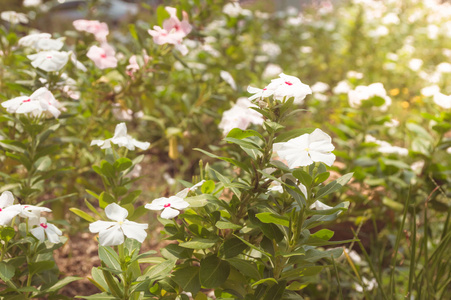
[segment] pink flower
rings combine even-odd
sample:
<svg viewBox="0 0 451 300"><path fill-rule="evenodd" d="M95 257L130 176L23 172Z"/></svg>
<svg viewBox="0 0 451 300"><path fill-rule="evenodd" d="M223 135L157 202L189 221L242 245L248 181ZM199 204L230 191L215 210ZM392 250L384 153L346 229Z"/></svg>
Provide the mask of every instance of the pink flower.
<svg viewBox="0 0 451 300"><path fill-rule="evenodd" d="M77 31L85 31L89 33L94 34L95 38L100 42L104 42L106 41L106 37L109 33L108 25L106 23L102 22L102 23L96 20L86 20L82 19L78 20L74 20L73 25Z"/></svg>
<svg viewBox="0 0 451 300"><path fill-rule="evenodd" d="M192 30L192 26L188 22L188 16L186 12L183 12L183 21L180 21L177 16L176 8L170 7L165 7L166 11L170 14L170 18L165 20L163 23L163 29L159 26L154 26L152 30L148 30L148 32L153 38L154 42L159 45L166 44L171 44L175 45L176 49L180 51L183 55L187 55L188 51L187 47L181 43L183 38L189 34Z"/></svg>
<svg viewBox="0 0 451 300"><path fill-rule="evenodd" d="M106 43L105 43L101 45L103 47L93 46L88 50L87 57L91 59L95 64L98 68L102 69L111 68L115 68L117 65L117 60L114 55L115 55L115 51L114 50L111 46Z"/></svg>
<svg viewBox="0 0 451 300"><path fill-rule="evenodd" d="M138 60L136 55L132 55L129 60L129 64L126 68L126 71L129 76L132 76L134 72L138 71L141 67L138 63ZM144 65L147 65L151 58L144 52L142 58L143 56Z"/></svg>

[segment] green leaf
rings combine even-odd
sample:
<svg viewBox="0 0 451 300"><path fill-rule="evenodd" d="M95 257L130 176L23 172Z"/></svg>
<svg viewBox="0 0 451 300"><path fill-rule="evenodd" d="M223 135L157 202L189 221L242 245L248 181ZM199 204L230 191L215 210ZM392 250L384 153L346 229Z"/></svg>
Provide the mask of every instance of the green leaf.
<svg viewBox="0 0 451 300"><path fill-rule="evenodd" d="M343 187L347 182L349 182L353 175L353 173L348 173L339 178L338 179L331 182L325 186L320 189L319 190L316 196L316 199L319 199L336 191Z"/></svg>
<svg viewBox="0 0 451 300"><path fill-rule="evenodd" d="M123 157L120 158L114 162L113 167L116 172L121 172L128 169L129 168L133 165L132 161L130 159ZM103 167L102 168L103 170Z"/></svg>
<svg viewBox="0 0 451 300"><path fill-rule="evenodd" d="M96 219L90 215L83 211L77 208L70 208L69 210L85 220L91 223L96 221Z"/></svg>
<svg viewBox="0 0 451 300"><path fill-rule="evenodd" d="M263 140L263 138L261 134L254 130L242 130L238 128L233 128L227 135L227 137L232 138L239 139L243 139L247 137L256 136Z"/></svg>
<svg viewBox="0 0 451 300"><path fill-rule="evenodd" d="M108 161L104 160L102 160L100 164L100 169L102 173L105 177L114 178L116 177L115 170L113 166Z"/></svg>
<svg viewBox="0 0 451 300"><path fill-rule="evenodd" d="M99 206L103 209L105 209L106 206L108 206L108 204L115 203L115 198L110 194L106 192L102 192L99 197Z"/></svg>
<svg viewBox="0 0 451 300"><path fill-rule="evenodd" d="M171 278L181 287L183 291L189 292L193 294L197 294L201 287L199 275L200 268L193 266L189 266L187 267L183 267L174 271Z"/></svg>
<svg viewBox="0 0 451 300"><path fill-rule="evenodd" d="M171 272L176 264L176 260L167 260L160 263L149 268L143 275L136 279L136 281L142 281L147 279L156 280L160 280L167 277Z"/></svg>
<svg viewBox="0 0 451 300"><path fill-rule="evenodd" d="M292 172L292 175L297 179L304 185L307 187L311 185L313 181L313 178L307 172L300 168L298 168Z"/></svg>
<svg viewBox="0 0 451 300"><path fill-rule="evenodd" d="M191 240L187 242L183 242L178 245L185 248L193 249L197 249L195 250L202 249L207 249L212 247L216 244L217 240L198 238L196 237Z"/></svg>
<svg viewBox="0 0 451 300"><path fill-rule="evenodd" d="M218 287L225 282L230 272L230 266L228 262L221 259L214 255L212 255L200 261L200 275L199 273L200 282L204 287L209 288L214 288Z"/></svg>
<svg viewBox="0 0 451 300"><path fill-rule="evenodd" d="M281 278L283 279L290 280L299 279L299 277L308 276L313 276L318 274L325 266L307 266L305 267L301 267L283 272L282 271Z"/></svg>
<svg viewBox="0 0 451 300"><path fill-rule="evenodd" d="M63 287L72 282L75 281L83 279L83 277L79 277L69 276L61 279L50 287L45 289L44 293L49 293L54 292L59 290Z"/></svg>
<svg viewBox="0 0 451 300"><path fill-rule="evenodd" d="M194 148L194 150L201 152L205 154L210 157L222 160L230 163L248 172L249 171L249 167L245 164L239 161L226 157L221 157L204 150L198 148Z"/></svg>
<svg viewBox="0 0 451 300"><path fill-rule="evenodd" d="M219 228L220 229L230 229L235 230L243 228L241 227L243 226L239 225L233 223L229 221L219 221L215 223L215 227Z"/></svg>
<svg viewBox="0 0 451 300"><path fill-rule="evenodd" d="M100 293L96 294L88 296L75 296L75 298L87 299L96 300L117 300L117 298L106 293Z"/></svg>
<svg viewBox="0 0 451 300"><path fill-rule="evenodd" d="M326 229L322 229L310 235L310 238L318 238L324 240L329 240L334 236L334 232L330 230Z"/></svg>
<svg viewBox="0 0 451 300"><path fill-rule="evenodd" d="M0 229L0 240L5 241L6 243L10 241L15 235L16 233L14 229L15 228L9 227L3 227L1 228Z"/></svg>
<svg viewBox="0 0 451 300"><path fill-rule="evenodd" d="M141 195L142 191L140 190L136 190L132 192L131 192L126 196L121 199L120 204L123 205L131 203L134 203L139 196Z"/></svg>
<svg viewBox="0 0 451 300"><path fill-rule="evenodd" d="M272 256L271 254L265 251L261 248L256 246L249 242L234 234L235 237L239 239L244 243L250 247L251 248L263 254L269 258L273 257Z"/></svg>
<svg viewBox="0 0 451 300"><path fill-rule="evenodd" d="M39 158L34 164L34 165L37 171L45 171L51 166L52 162L51 159L47 156L46 156Z"/></svg>
<svg viewBox="0 0 451 300"><path fill-rule="evenodd" d="M278 284L272 286L267 292L263 300L277 300L281 299L284 292L286 288L287 282L288 281L283 280L279 282L278 283Z"/></svg>
<svg viewBox="0 0 451 300"><path fill-rule="evenodd" d="M262 212L264 213L259 213L255 215L260 221L264 223L277 224L288 227L289 226L289 222L288 218L281 216L268 212Z"/></svg>
<svg viewBox="0 0 451 300"><path fill-rule="evenodd" d="M195 207L202 207L208 204L208 199L215 199L217 198L208 194L203 194L201 195L190 197L185 198L184 200L190 204L190 207L194 208Z"/></svg>
<svg viewBox="0 0 451 300"><path fill-rule="evenodd" d="M225 241L222 246L220 252L224 257L226 259L232 258L240 254L247 249L248 249L248 246L241 241L240 239L236 238L232 238Z"/></svg>
<svg viewBox="0 0 451 300"><path fill-rule="evenodd" d="M29 263L29 271L30 275L33 275L53 268L55 264L55 262L53 261L37 261L39 262L35 262Z"/></svg>
<svg viewBox="0 0 451 300"><path fill-rule="evenodd" d="M321 173L317 175L314 181L315 185L318 185L328 179L330 175L330 172L323 172L325 173Z"/></svg>
<svg viewBox="0 0 451 300"><path fill-rule="evenodd" d="M201 191L204 194L208 194L213 193L214 189L215 189L215 185L214 181L210 180L207 180L202 184Z"/></svg>
<svg viewBox="0 0 451 300"><path fill-rule="evenodd" d="M4 282L8 281L13 277L15 272L15 268L11 265L5 262L0 262L0 277Z"/></svg>
<svg viewBox="0 0 451 300"><path fill-rule="evenodd" d="M122 271L118 254L110 247L106 246L103 246L99 245L98 253L99 255L100 260L105 263L105 265L109 267L110 268L117 270Z"/></svg>
<svg viewBox="0 0 451 300"><path fill-rule="evenodd" d="M261 279L261 275L257 267L257 263L255 262L237 258L230 258L226 260L230 263L230 264L244 275L255 280L257 280Z"/></svg>
<svg viewBox="0 0 451 300"><path fill-rule="evenodd" d="M338 248L326 250L310 249L306 251L305 256L301 259L312 263L313 263L323 258L329 258L333 257L336 258L340 257L343 253L343 248L339 247L341 248Z"/></svg>
<svg viewBox="0 0 451 300"><path fill-rule="evenodd" d="M256 282L251 285L253 287L257 286L261 284L267 284L271 285L276 284L278 283L276 279L272 278L265 278L263 279L262 279Z"/></svg>

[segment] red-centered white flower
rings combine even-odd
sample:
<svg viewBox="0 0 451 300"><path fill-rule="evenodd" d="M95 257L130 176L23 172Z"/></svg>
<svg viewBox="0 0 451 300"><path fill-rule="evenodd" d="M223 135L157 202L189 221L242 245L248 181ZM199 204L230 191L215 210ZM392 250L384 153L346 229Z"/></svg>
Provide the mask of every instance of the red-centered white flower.
<svg viewBox="0 0 451 300"><path fill-rule="evenodd" d="M106 23L97 21L98 20L88 20L80 19L74 21L73 24L76 30L81 31L85 31L94 35L97 41L101 42L105 42L106 41L106 37L109 33L108 25Z"/></svg>
<svg viewBox="0 0 451 300"><path fill-rule="evenodd" d="M268 87L261 89L249 86L248 85L247 91L252 94L255 94L248 98L250 100L258 99L267 98L273 95L274 91L275 90L268 89Z"/></svg>
<svg viewBox="0 0 451 300"><path fill-rule="evenodd" d="M164 197L155 199L150 204L146 204L144 208L151 210L163 210L160 217L166 219L171 219L175 217L180 214L180 210L187 208L190 204L182 198L177 196L172 196L168 198Z"/></svg>
<svg viewBox="0 0 451 300"><path fill-rule="evenodd" d="M19 39L18 43L20 46L27 47L32 47L39 41L52 38L51 37L51 34L47 33L38 33L34 34L31 34L23 37Z"/></svg>
<svg viewBox="0 0 451 300"><path fill-rule="evenodd" d="M283 73L279 74L280 78L274 79L271 82L266 88L273 91L273 97L278 100L283 101L293 97L295 104L302 104L304 99L308 94L312 94L312 91L308 85L304 84L296 77L288 75Z"/></svg>
<svg viewBox="0 0 451 300"><path fill-rule="evenodd" d="M116 144L121 147L125 147L130 150L135 150L135 147L145 150L149 148L150 144L149 142L140 142L128 135L126 125L125 123L121 123L116 126L115 132L113 138L105 140L93 140L90 145L96 145L104 149L111 148L111 143Z"/></svg>
<svg viewBox="0 0 451 300"><path fill-rule="evenodd" d="M27 58L33 61L31 63L33 67L41 69L47 72L59 71L66 65L69 59L69 52L64 51L49 50L51 51L42 51L35 54L29 55L28 54Z"/></svg>
<svg viewBox="0 0 451 300"><path fill-rule="evenodd" d="M91 47L87 53L87 57L91 59L95 64L98 68L102 69L111 68L115 68L117 65L117 60L115 56L115 52L113 48L109 45L105 43L101 45L103 47L93 46Z"/></svg>
<svg viewBox="0 0 451 300"><path fill-rule="evenodd" d="M134 239L142 243L147 236L146 229L148 228L148 224L143 224L130 221L125 218L128 216L128 211L115 203L113 203L106 206L105 211L106 215L110 220L114 220L114 222L108 221L97 221L89 225L89 230L93 233L99 233L99 243L103 246L113 246L122 244L124 241L124 235L129 238Z"/></svg>
<svg viewBox="0 0 451 300"><path fill-rule="evenodd" d="M52 116L58 118L61 113L60 110L62 107L60 103L56 100L51 92L47 88L43 87L35 91L32 95L28 96L20 96L6 101L2 103L2 106L6 108L9 113L28 114L35 116L41 115L43 113L48 117Z"/></svg>
<svg viewBox="0 0 451 300"><path fill-rule="evenodd" d="M1 194L0 199L0 225L3 226L10 224L11 220L20 213L20 211L17 207L13 205L14 201L14 197L12 193L8 191L6 191Z"/></svg>
<svg viewBox="0 0 451 300"><path fill-rule="evenodd" d="M188 16L186 12L182 11L183 17L183 21L180 21L177 16L176 9L171 7L165 7L166 11L170 14L170 18L165 20L163 23L163 29L159 26L154 26L152 30L148 30L148 33L153 37L153 41L158 45L167 44L171 44L175 45L176 49L181 52L182 55L185 55L189 52L186 46L182 44L182 39L188 35L192 31L192 26L188 22Z"/></svg>
<svg viewBox="0 0 451 300"><path fill-rule="evenodd" d="M46 218L42 217L39 220L39 225L36 227L30 230L30 233L43 243L44 243L46 235L48 240L52 243L60 243L60 237L62 234L61 230L56 227L56 226L52 224L47 222Z"/></svg>
<svg viewBox="0 0 451 300"><path fill-rule="evenodd" d="M331 137L320 129L316 129L310 134L304 134L296 138L294 138L286 142L273 144L273 149L279 156L281 158L287 161L289 168L294 168L302 166L307 166L315 162L322 162L329 166L333 164L335 160L335 155L330 152L334 150L334 147L331 141Z"/></svg>
<svg viewBox="0 0 451 300"><path fill-rule="evenodd" d="M237 128L244 130L247 129L250 124L260 125L263 124L263 116L258 112L249 107L257 107L248 100L248 99L243 97L238 99L237 103L230 109L226 111L224 111L221 122L219 123L218 127L223 130L224 135L228 134L232 129Z"/></svg>

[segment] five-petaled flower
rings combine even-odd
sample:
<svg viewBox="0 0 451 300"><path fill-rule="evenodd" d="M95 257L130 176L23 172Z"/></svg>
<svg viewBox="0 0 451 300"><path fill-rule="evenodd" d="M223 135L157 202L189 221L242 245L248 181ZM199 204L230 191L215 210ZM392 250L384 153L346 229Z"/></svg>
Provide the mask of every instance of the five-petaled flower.
<svg viewBox="0 0 451 300"><path fill-rule="evenodd" d="M42 51L35 54L29 55L26 57L31 60L32 60L31 64L33 67L41 69L47 72L59 71L66 65L69 59L69 52L63 51L50 50L48 51Z"/></svg>
<svg viewBox="0 0 451 300"><path fill-rule="evenodd" d="M140 142L128 135L126 125L125 123L121 123L116 126L114 135L112 138L105 140L94 140L91 142L91 146L94 145L100 146L102 150L103 149L111 148L111 143L116 144L121 147L125 147L130 150L135 150L135 146L145 151L150 146L150 142Z"/></svg>
<svg viewBox="0 0 451 300"><path fill-rule="evenodd" d="M99 233L99 243L103 246L113 246L122 244L124 241L124 235L129 238L134 239L142 243L148 234L144 230L148 228L148 224L145 224L133 222L126 219L128 215L128 211L115 203L113 203L106 206L105 211L106 215L110 220L114 220L116 222L106 221L102 221L100 220L90 224L88 229L93 233Z"/></svg>
<svg viewBox="0 0 451 300"><path fill-rule="evenodd" d="M96 46L92 46L87 53L87 57L91 59L95 64L98 68L102 69L111 68L115 68L117 65L117 60L115 56L115 52L113 48L109 45L105 43L103 43L100 47Z"/></svg>
<svg viewBox="0 0 451 300"><path fill-rule="evenodd" d="M320 129L316 129L310 134L304 134L296 138L294 138L288 141L274 144L273 149L279 156L281 158L287 160L289 168L294 168L302 166L307 166L315 162L322 162L329 166L333 164L335 160L335 155L330 152L334 150L334 147L331 141L331 137Z"/></svg>
<svg viewBox="0 0 451 300"><path fill-rule="evenodd" d="M44 242L45 240L45 236L47 236L47 239L52 243L60 243L60 237L62 234L61 230L59 229L54 225L47 222L46 218L42 217L40 217L38 226L30 230L30 233L38 239L39 241Z"/></svg>

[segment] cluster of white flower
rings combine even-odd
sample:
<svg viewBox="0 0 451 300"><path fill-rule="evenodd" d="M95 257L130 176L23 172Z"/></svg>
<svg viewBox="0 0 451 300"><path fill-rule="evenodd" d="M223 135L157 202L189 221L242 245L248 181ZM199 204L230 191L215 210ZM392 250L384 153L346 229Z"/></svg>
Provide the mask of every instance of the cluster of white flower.
<svg viewBox="0 0 451 300"><path fill-rule="evenodd" d="M104 149L111 148L111 143L118 145L120 147L125 147L130 150L135 150L135 147L145 150L149 148L150 144L149 142L142 142L138 141L127 134L127 129L125 123L121 123L116 126L114 135L112 138L104 140L93 140L90 145L96 145Z"/></svg>
<svg viewBox="0 0 451 300"><path fill-rule="evenodd" d="M370 143L375 143L379 145L378 150L380 153L391 154L397 154L401 156L405 156L408 155L408 149L397 146L394 146L389 143L385 141L378 140L374 137L370 135L366 135L365 138L365 142Z"/></svg>
<svg viewBox="0 0 451 300"><path fill-rule="evenodd" d="M368 86L359 85L355 89L348 92L348 97L350 106L354 108L358 108L362 105L362 101L368 100L374 97L379 97L381 98L386 102L378 108L382 111L386 111L391 104L392 103L391 98L387 96L387 93L382 83L373 83Z"/></svg>
<svg viewBox="0 0 451 300"><path fill-rule="evenodd" d="M11 223L16 216L27 219L28 227L31 228L30 233L42 242L45 241L45 236L52 243L59 243L62 232L54 225L47 222L46 218L40 216L41 212L51 212L50 208L28 205L14 204L14 197L12 193L7 190L0 195L0 226L6 226L11 225Z"/></svg>

